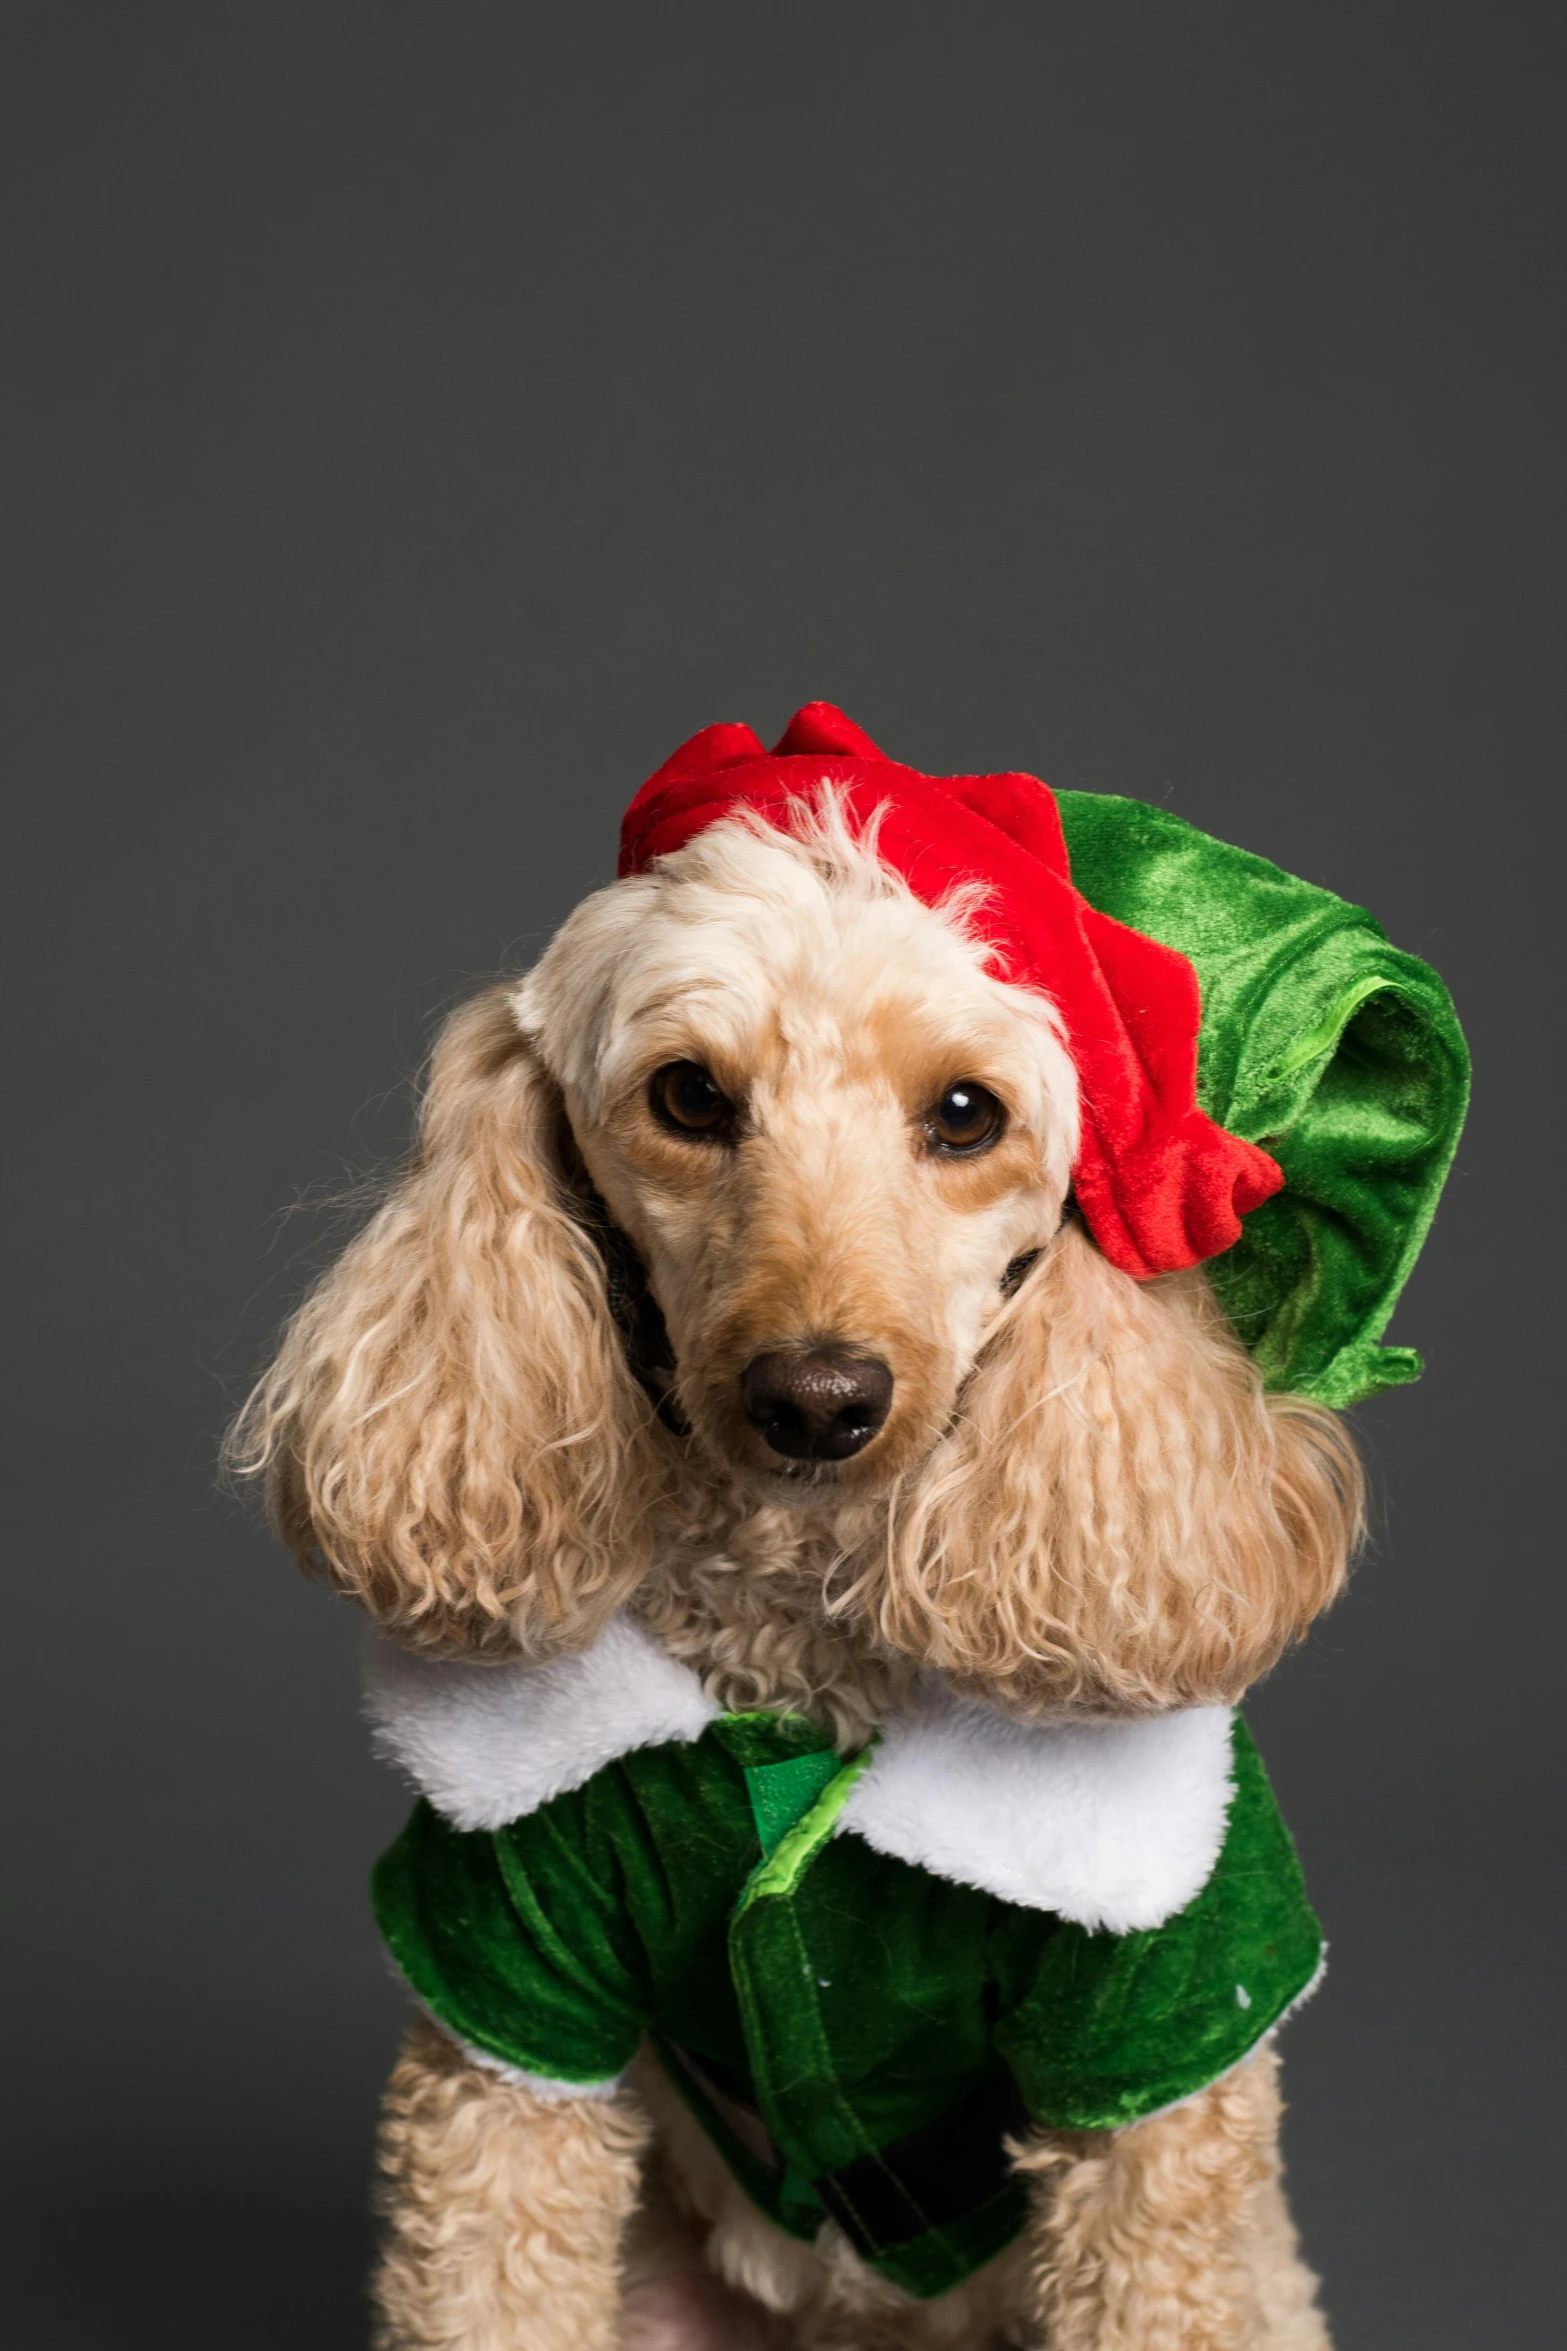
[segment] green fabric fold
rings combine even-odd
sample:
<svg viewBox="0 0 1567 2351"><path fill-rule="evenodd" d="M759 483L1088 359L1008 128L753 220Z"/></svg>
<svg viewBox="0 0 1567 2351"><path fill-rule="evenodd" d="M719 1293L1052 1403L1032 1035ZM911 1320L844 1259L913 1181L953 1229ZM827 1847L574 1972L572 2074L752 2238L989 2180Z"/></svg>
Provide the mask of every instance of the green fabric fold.
<svg viewBox="0 0 1567 2351"><path fill-rule="evenodd" d="M1415 1351L1380 1342L1426 1235L1459 1139L1469 1093L1468 1051L1445 985L1425 962L1392 946L1369 912L1250 853L1214 839L1173 814L1117 795L1062 791L1057 796L1076 886L1102 912L1181 951L1196 968L1202 997L1198 1092L1203 1109L1231 1131L1265 1148L1283 1167L1286 1187L1246 1218L1241 1241L1206 1267L1219 1299L1271 1388L1291 1388L1338 1409L1420 1374Z"/></svg>
<svg viewBox="0 0 1567 2351"><path fill-rule="evenodd" d="M1309 1990L1321 1965L1321 1931L1307 1901L1296 1855L1251 1736L1237 1719L1233 1744L1235 1781L1222 1864L1184 1911L1162 1928L1116 1936L1064 1925L1040 1957L1027 1989L998 2032L998 2045L1017 2074L1035 2118L1059 2129L1117 2128L1189 2097L1233 2066Z"/></svg>

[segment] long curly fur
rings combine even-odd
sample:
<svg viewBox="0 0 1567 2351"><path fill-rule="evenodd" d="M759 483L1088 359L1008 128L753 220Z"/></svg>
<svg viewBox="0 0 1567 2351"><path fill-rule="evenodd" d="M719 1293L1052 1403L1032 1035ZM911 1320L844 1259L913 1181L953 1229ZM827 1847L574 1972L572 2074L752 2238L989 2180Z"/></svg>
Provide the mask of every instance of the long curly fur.
<svg viewBox="0 0 1567 2351"><path fill-rule="evenodd" d="M1127 1281L1069 1224L1029 1283L999 1318L951 1429L889 1511L885 1545L843 1604L871 1607L885 1639L999 1700L1150 1709L1240 1696L1337 1593L1358 1520L1360 1479L1347 1435L1331 1414L1296 1397L1267 1397L1197 1271L1144 1286Z"/></svg>
<svg viewBox="0 0 1567 2351"><path fill-rule="evenodd" d="M673 858L584 902L525 981L496 986L453 1016L435 1047L413 1161L365 1230L299 1310L233 1433L234 1464L262 1479L282 1538L407 1643L487 1657L578 1649L628 1604L725 1706L802 1709L856 1746L925 1667L1008 1709L1148 1710L1237 1697L1338 1593L1360 1524L1360 1471L1332 1415L1264 1389L1199 1271L1139 1285L1108 1265L1070 1213L1077 1084L1051 1007L994 970L972 892L934 910L917 901L828 795L778 831L746 818L713 825ZM1041 2203L1026 2256L947 2306L907 2304L831 2244L803 2249L698 2192L702 2158L676 2116L658 2112L691 2244L748 2296L760 2340L816 2345L1017 2342L1106 2351L1315 2351L1325 2340L1278 2201L1271 2059L1096 2148L1031 2149ZM631 2238L650 2283L622 2295L615 2281L641 2116L661 2107L656 2083L612 2114L542 2107L420 2032L393 2083L386 2142L392 2216L381 2297L388 2346L504 2346L739 2341L738 2305L713 2320L649 2184ZM880 1357L894 1377L887 1425L857 1457L830 1466L779 1460L745 1416L738 1375L760 1351L825 1340ZM602 1236L606 1212L639 1258L671 1344L665 1410L657 1413L610 1308ZM649 1109L654 1071L694 1059L738 1108L728 1147L673 1133ZM1007 1112L993 1150L953 1161L925 1147L928 1105L959 1077L990 1086ZM1155 2291L1179 2248L1185 2285Z"/></svg>
<svg viewBox="0 0 1567 2351"><path fill-rule="evenodd" d="M1037 2183L1040 2219L1032 2243L1031 2301L1049 2351L1209 2351L1328 2351L1326 2333L1282 2198L1277 2148L1280 2107L1277 2054L1267 2047L1200 2096L1125 2133L1082 2135L1074 2141L1044 2136L1019 2153L1019 2167Z"/></svg>
<svg viewBox="0 0 1567 2351"><path fill-rule="evenodd" d="M649 1561L649 1506L665 1474L649 1438L648 1415L605 1305L603 1263L566 1197L556 1169L560 1100L512 1017L508 989L495 988L451 1018L434 1049L414 1162L394 1192L289 1324L278 1356L235 1426L229 1455L242 1474L263 1474L273 1523L304 1565L323 1569L389 1629L421 1647L514 1652L590 1640L639 1581Z"/></svg>
<svg viewBox="0 0 1567 2351"><path fill-rule="evenodd" d="M635 2204L649 2128L625 2101L547 2101L468 2064L432 2023L415 2024L387 2089L378 2149L388 2227L376 2284L377 2343L390 2351L409 2343L472 2351L571 2350L609 2338L618 2314L616 2265L621 2235ZM508 2315L515 2308L530 2313L525 2338Z"/></svg>

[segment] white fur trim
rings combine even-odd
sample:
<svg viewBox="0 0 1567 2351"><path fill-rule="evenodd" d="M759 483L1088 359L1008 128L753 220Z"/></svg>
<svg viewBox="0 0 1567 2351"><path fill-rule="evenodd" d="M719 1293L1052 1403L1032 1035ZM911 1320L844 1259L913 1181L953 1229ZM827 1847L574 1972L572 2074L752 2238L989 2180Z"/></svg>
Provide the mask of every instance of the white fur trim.
<svg viewBox="0 0 1567 2351"><path fill-rule="evenodd" d="M416 1657L378 1639L366 1658L365 1705L376 1753L404 1774L445 1818L461 1830L495 1829L532 1812L557 1795L577 1787L622 1754L653 1744L693 1741L719 1713L691 1669L669 1657L631 1620L621 1615L590 1650L536 1666L518 1662L489 1666Z"/></svg>
<svg viewBox="0 0 1567 2351"><path fill-rule="evenodd" d="M533 2073L509 2064L459 2039L457 2045L468 2060L480 2069L523 2089L544 2103L557 2104L580 2100L605 2101L614 2097L621 2088L624 2076L618 2075L594 2082L579 2083Z"/></svg>
<svg viewBox="0 0 1567 2351"><path fill-rule="evenodd" d="M1127 1721L1023 1725L978 1702L959 1700L932 1682L915 1708L887 1723L880 1746L848 1795L836 1828L857 1833L877 1850L1025 1907L1050 1910L1087 1927L1119 1933L1155 1927L1182 1908L1208 1880L1222 1845L1231 1791L1230 1711L1223 1707L1196 1708Z"/></svg>
<svg viewBox="0 0 1567 2351"><path fill-rule="evenodd" d="M575 2099L606 2100L616 2095L625 2078L624 2073L583 2084L527 2071L478 2048L461 2038L421 2000L414 2003L447 2042L460 2051L467 2061L487 2073L522 2088L545 2103L564 2103Z"/></svg>
<svg viewBox="0 0 1567 2351"><path fill-rule="evenodd" d="M891 1719L836 1823L885 1853L1012 1902L1117 1933L1160 1925L1202 1888L1219 1854L1231 1792L1230 1712L1218 1706L1118 1722L1020 1723L978 1702L956 1699L932 1679L909 1710ZM544 1664L481 1665L419 1658L377 1640L367 1656L365 1704L375 1747L459 1830L497 1829L585 1782L619 1756L650 1745L693 1741L720 1713L690 1668L669 1657L639 1626L622 1614L591 1650Z"/></svg>

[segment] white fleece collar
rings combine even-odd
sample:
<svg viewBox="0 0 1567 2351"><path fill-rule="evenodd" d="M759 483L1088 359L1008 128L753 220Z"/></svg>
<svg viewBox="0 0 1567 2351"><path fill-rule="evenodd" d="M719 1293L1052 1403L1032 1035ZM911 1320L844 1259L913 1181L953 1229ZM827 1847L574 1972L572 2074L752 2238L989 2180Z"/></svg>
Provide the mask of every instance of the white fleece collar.
<svg viewBox="0 0 1567 2351"><path fill-rule="evenodd" d="M616 1616L592 1649L543 1664L482 1665L412 1656L379 1639L366 1650L364 1702L376 1753L403 1773L444 1817L461 1830L497 1829L540 1808L553 1797L580 1786L619 1756L650 1745L693 1741L719 1713L691 1669L669 1657L629 1617Z"/></svg>
<svg viewBox="0 0 1567 2351"><path fill-rule="evenodd" d="M1048 1909L1086 1927L1120 1933L1156 1926L1185 1906L1207 1881L1220 1852L1232 1789L1230 1710L1219 1705L1126 1720L1022 1724L979 1702L959 1700L933 1679L910 1710L887 1720L879 1747L847 1798L838 1822L878 1850L1026 1908Z"/></svg>
<svg viewBox="0 0 1567 2351"><path fill-rule="evenodd" d="M1199 1892L1219 1855L1231 1793L1230 1713L1223 1707L1200 1708L1121 1722L1018 1723L977 1702L957 1700L933 1678L908 1710L888 1719L879 1745L850 1793L836 1824L884 1853L1011 1902L1117 1933L1158 1926ZM720 1713L690 1668L669 1657L630 1618L620 1616L590 1651L542 1665L485 1666L416 1658L378 1641L367 1658L365 1701L375 1747L458 1829L497 1829L583 1783L620 1756L650 1745L694 1741Z"/></svg>

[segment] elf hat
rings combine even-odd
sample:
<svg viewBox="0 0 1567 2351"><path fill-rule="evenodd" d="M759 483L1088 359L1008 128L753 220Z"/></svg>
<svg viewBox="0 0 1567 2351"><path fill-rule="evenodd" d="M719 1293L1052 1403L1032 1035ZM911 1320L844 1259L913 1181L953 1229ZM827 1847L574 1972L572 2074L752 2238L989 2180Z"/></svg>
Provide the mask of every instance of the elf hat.
<svg viewBox="0 0 1567 2351"><path fill-rule="evenodd" d="M1417 1355L1377 1344L1427 1229L1457 1140L1467 1094L1467 1054L1446 990L1427 966L1391 947L1368 914L1160 811L1116 796L1052 791L1030 775L933 777L890 760L842 712L820 702L798 712L771 754L747 726L709 726L686 742L634 797L623 822L620 872L638 873L719 819L748 810L778 824L830 784L859 826L879 810L878 853L928 905L975 881L986 893L975 920L1001 977L1041 990L1056 1005L1079 1078L1083 1131L1073 1188L1086 1225L1109 1259L1138 1279L1202 1262L1266 1378L1337 1406L1419 1375Z"/></svg>

